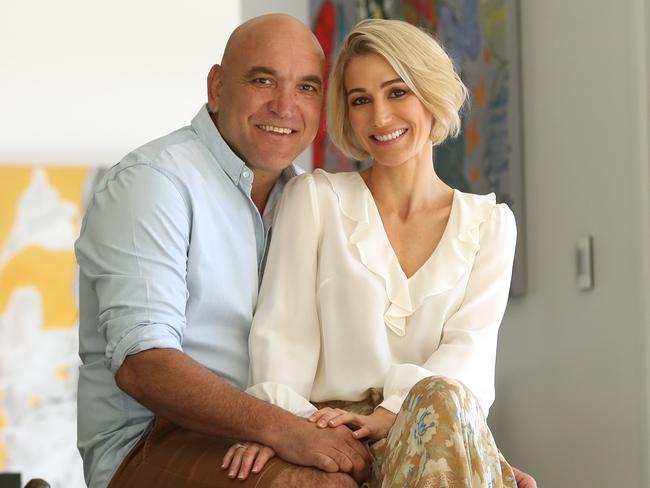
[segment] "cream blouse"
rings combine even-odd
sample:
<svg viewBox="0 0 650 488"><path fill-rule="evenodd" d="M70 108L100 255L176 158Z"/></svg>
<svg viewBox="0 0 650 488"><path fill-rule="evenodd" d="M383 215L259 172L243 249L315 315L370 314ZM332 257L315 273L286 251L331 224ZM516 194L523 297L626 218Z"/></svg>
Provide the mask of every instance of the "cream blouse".
<svg viewBox="0 0 650 488"><path fill-rule="evenodd" d="M422 267L408 279L404 274L389 241L371 193L358 173L331 174L320 170L294 178L286 185L273 228L273 237L249 341L251 376L249 393L305 417L316 411L310 401L344 400L355 401L365 399L369 388L383 388L384 399L380 406L397 413L410 389L421 379L436 374L460 380L476 395L486 415L494 399L494 372L498 330L508 297L516 236L515 218L506 204L496 204L494 194L482 196L455 191L448 223L438 246Z"/></svg>

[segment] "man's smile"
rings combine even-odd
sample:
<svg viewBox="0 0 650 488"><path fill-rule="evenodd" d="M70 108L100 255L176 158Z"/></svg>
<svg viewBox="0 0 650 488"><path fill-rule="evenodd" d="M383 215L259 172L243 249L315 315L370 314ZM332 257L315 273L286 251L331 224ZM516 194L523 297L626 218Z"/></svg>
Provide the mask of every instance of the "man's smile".
<svg viewBox="0 0 650 488"><path fill-rule="evenodd" d="M255 126L264 131L276 134L287 135L297 131L287 127L281 127L272 125L264 124L259 124Z"/></svg>

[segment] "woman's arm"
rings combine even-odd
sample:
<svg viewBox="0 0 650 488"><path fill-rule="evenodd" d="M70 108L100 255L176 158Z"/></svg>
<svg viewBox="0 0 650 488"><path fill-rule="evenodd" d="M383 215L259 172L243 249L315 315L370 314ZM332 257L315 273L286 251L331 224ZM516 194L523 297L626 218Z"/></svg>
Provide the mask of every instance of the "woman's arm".
<svg viewBox="0 0 650 488"><path fill-rule="evenodd" d="M384 385L384 401L381 406L396 413L409 391L419 380L432 375L443 375L463 382L477 397L486 416L494 398L494 372L498 329L504 313L508 297L516 239L516 226L513 214L505 204L496 205L490 216L479 228L479 248L474 261L467 284L464 298L459 308L443 325L441 341L438 348L423 365L405 364L392 365Z"/></svg>
<svg viewBox="0 0 650 488"><path fill-rule="evenodd" d="M320 235L320 218L313 175L305 175L290 181L284 191L272 229L272 239L255 315L249 338L249 347L251 366L251 386L247 391L258 398L268 401L301 416L309 416L315 409L309 400L318 362L320 349L320 332L316 300L317 260Z"/></svg>

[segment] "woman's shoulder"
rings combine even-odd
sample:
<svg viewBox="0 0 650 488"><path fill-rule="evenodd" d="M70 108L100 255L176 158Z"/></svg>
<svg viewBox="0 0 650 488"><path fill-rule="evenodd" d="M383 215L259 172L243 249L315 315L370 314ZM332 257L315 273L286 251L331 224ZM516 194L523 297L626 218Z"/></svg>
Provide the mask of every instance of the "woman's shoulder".
<svg viewBox="0 0 650 488"><path fill-rule="evenodd" d="M294 192L304 192L307 188L311 193L315 193L321 199L337 198L338 200L345 201L349 199L353 195L358 194L363 191L364 185L362 180L358 173L354 172L348 172L330 173L319 168L312 173L306 173L293 177L287 184L285 191Z"/></svg>
<svg viewBox="0 0 650 488"><path fill-rule="evenodd" d="M458 226L458 233L462 240L474 241L477 245L482 239L478 236L486 236L490 234L495 234L503 237L516 238L516 221L513 213L506 203L497 203L496 195L492 193L484 195L462 192L455 189L454 204L455 220Z"/></svg>
<svg viewBox="0 0 650 488"><path fill-rule="evenodd" d="M472 215L482 216L484 220L507 220L514 219L514 215L507 203L498 203L496 197L495 193L483 194L477 194L465 192L458 190L454 190L455 197L455 201L464 213Z"/></svg>
<svg viewBox="0 0 650 488"><path fill-rule="evenodd" d="M349 190L358 189L360 177L359 172L338 172L334 173L326 171L318 167L312 174L313 177L317 184L330 186L334 191L345 188Z"/></svg>

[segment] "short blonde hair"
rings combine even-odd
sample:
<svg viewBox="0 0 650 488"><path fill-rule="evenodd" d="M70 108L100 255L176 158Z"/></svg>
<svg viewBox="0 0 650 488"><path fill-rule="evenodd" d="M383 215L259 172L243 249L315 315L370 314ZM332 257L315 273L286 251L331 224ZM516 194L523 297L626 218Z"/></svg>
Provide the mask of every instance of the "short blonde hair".
<svg viewBox="0 0 650 488"><path fill-rule="evenodd" d="M345 69L352 58L375 53L384 58L432 115L434 120L430 136L433 145L439 145L450 136L455 136L459 133L461 126L459 111L468 98L468 91L454 68L453 63L442 47L428 34L405 21L378 19L369 19L359 22L345 38L332 71L329 83L327 107L328 129L331 139L345 154L358 160L368 159L369 155L357 140L352 130L349 118L346 88L344 82Z"/></svg>

